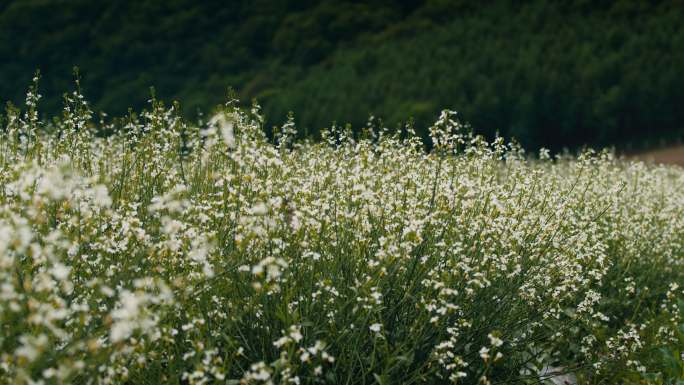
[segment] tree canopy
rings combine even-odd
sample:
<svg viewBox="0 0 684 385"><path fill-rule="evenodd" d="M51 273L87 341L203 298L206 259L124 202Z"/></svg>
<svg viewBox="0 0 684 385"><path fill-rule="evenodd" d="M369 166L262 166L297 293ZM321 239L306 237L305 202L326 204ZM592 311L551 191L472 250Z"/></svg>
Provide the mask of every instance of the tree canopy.
<svg viewBox="0 0 684 385"><path fill-rule="evenodd" d="M528 147L573 148L585 145L634 145L681 137L684 131L684 6L680 1L604 1L566 0L558 2L498 0L483 4L459 0L364 1L344 0L219 1L165 0L98 2L83 0L5 0L0 5L0 98L20 104L35 68L42 70L41 93L45 96L40 107L47 113L61 110L62 93L72 89L71 67L80 66L84 92L98 110L121 115L130 107L138 108L149 99L148 87L154 86L160 99L181 101L184 113L190 117L223 101L228 85L236 88L244 102L256 98L265 110L268 125L281 124L293 110L297 125L313 133L335 121L361 127L372 113L393 127L413 117L419 130L424 130L443 107L455 110L480 133L515 137Z"/></svg>

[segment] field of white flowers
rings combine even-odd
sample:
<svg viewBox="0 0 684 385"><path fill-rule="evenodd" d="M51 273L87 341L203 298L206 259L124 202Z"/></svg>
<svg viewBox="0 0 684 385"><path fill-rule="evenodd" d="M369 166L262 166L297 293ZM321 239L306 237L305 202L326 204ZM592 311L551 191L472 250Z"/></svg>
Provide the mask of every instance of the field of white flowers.
<svg viewBox="0 0 684 385"><path fill-rule="evenodd" d="M50 122L38 120L36 88L30 89L25 112L9 107L0 132L0 384L498 384L551 382L555 373L571 372L581 384L681 383L684 342L684 173L683 169L617 160L609 152L551 158L543 151L533 160L518 147L499 140L489 143L468 133L451 112L445 111L431 129L430 151L409 129L393 134L372 121L359 135L334 127L323 132L321 143L296 141L292 120L268 139L257 108L243 111L230 102L209 123L190 125L178 116L176 107L167 108L152 99L150 110L111 124L95 119L78 91L67 96L63 116Z"/></svg>

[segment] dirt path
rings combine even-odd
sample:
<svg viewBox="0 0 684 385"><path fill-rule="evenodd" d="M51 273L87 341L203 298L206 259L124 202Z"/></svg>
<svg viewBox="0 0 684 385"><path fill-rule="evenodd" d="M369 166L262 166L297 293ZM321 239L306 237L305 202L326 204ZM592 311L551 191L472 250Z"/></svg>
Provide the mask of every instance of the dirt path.
<svg viewBox="0 0 684 385"><path fill-rule="evenodd" d="M633 155L629 155L628 158L633 159L638 159L650 162L665 164L674 164L684 167L684 145L679 145L677 146L669 147L645 152Z"/></svg>

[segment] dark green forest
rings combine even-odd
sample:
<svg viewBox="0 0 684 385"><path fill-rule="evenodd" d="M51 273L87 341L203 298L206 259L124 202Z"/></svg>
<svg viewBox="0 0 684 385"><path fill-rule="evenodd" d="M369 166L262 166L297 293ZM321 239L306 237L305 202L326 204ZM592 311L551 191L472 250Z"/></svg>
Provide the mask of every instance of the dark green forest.
<svg viewBox="0 0 684 385"><path fill-rule="evenodd" d="M73 89L72 66L80 67L82 88L96 111L105 111L111 116L125 114L129 107L138 108L146 105L151 85L160 99L180 101L185 116L195 119L198 110L206 113L225 100L227 87L234 87L244 103L256 98L263 108L269 126L282 123L293 110L298 127L313 133L335 121L361 128L372 113L392 128L412 117L418 129L424 130L444 108L454 109L481 134L515 137L527 147L576 148L586 144L595 146L646 147L684 137L684 1L596 1L592 0L530 1L497 0L488 2L450 0L368 1L340 0L230 0L129 0L107 1L77 0L1 0L0 9L0 98L20 106L35 69L41 69L42 114L60 113L63 93Z"/></svg>

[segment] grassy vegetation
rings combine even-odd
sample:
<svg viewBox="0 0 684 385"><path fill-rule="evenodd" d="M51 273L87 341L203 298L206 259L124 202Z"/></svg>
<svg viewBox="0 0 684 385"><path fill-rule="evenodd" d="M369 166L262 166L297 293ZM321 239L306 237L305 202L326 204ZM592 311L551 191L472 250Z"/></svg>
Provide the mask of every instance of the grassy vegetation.
<svg viewBox="0 0 684 385"><path fill-rule="evenodd" d="M244 111L231 99L211 121L195 126L182 119L176 106L168 108L153 98L149 109L121 121L122 128L96 121L79 91L68 94L62 116L46 123L38 119L36 87L27 96L25 112L9 109L0 134L0 384L152 383L309 384L535 383L550 369L577 374L581 384L679 384L683 378L684 324L684 173L681 168L659 167L617 160L606 152L551 159L545 150L532 161L519 146L473 136L451 111L445 111L429 129L432 146L429 153L410 126L397 133L371 121L358 135L336 126L321 133L322 143L298 142L293 119L267 138L258 106Z"/></svg>
<svg viewBox="0 0 684 385"><path fill-rule="evenodd" d="M448 0L400 1L266 1L172 0L97 2L82 0L61 1L9 0L0 5L0 57L0 99L20 102L31 71L39 67L44 73L45 112L57 113L61 107L61 92L69 87L72 65L78 65L84 73L84 92L98 109L116 115L124 114L129 106L139 109L145 105L148 86L155 86L161 97L183 101L182 110L187 117L200 108L206 113L223 99L227 85L238 89L244 101L256 97L264 107L267 128L285 123L289 109L297 112L297 123L302 132L316 133L334 120L362 128L370 113L382 118L391 128L413 115L418 132L427 138L427 129L443 107L457 110L476 130L492 139L496 131L507 137L516 137L527 148L621 145L646 146L682 137L684 125L684 75L684 8L680 1L525 1L497 0L484 6L468 1Z"/></svg>

